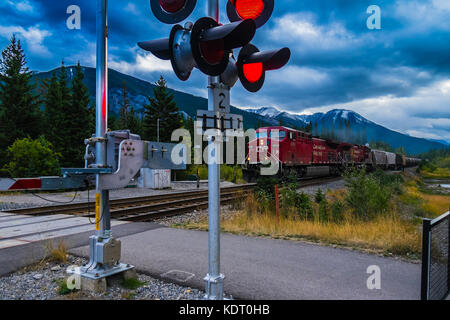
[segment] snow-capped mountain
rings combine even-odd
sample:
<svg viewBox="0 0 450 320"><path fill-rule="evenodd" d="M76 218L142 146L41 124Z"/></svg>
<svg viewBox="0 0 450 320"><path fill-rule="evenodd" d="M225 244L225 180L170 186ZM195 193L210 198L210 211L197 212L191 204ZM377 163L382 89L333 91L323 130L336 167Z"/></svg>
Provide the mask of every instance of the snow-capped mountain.
<svg viewBox="0 0 450 320"><path fill-rule="evenodd" d="M275 108L271 107L261 107L263 108L255 109L246 109L247 112L249 112L257 114L264 117L268 116L269 117L274 118L281 114L282 112Z"/></svg>
<svg viewBox="0 0 450 320"><path fill-rule="evenodd" d="M336 123L343 120L361 124L366 123L373 123L354 111L342 109L337 109L331 110L325 113L316 113L311 115L301 114L295 114L281 111L273 107L264 107L257 109L246 109L246 111L265 117L274 118L278 120L285 118L294 121L299 121L305 124L312 122L322 122L324 121L329 122Z"/></svg>

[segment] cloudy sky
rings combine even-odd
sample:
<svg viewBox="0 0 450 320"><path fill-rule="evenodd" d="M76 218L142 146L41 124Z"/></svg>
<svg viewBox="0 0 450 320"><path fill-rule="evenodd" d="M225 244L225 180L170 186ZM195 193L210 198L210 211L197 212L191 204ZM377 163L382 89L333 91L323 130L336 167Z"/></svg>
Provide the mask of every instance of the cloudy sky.
<svg viewBox="0 0 450 320"><path fill-rule="evenodd" d="M265 87L256 94L247 93L239 83L232 90L232 104L241 107L255 107L270 106L294 113L311 113L338 108L352 109L371 120L398 131L420 137L450 140L450 0L276 0L274 14L268 23L258 30L253 43L263 50L289 46L293 57L286 68L267 73ZM30 69L40 71L47 71L59 66L62 59L68 64L74 64L78 61L87 66L95 66L95 0L1 0L0 5L2 16L0 23L0 47L4 49L13 33L23 41ZM198 70L194 71L188 82L182 82L172 74L169 62L161 61L137 47L136 42L167 37L172 27L158 22L151 13L148 0L109 0L109 67L154 83L162 73L172 88L206 97L206 77ZM67 9L71 4L81 7L81 30L70 30L66 27ZM381 30L370 30L367 26L367 7L377 4L381 10ZM194 21L206 13L206 0L198 0L197 8L188 20ZM226 0L220 0L221 22L228 22L225 12Z"/></svg>

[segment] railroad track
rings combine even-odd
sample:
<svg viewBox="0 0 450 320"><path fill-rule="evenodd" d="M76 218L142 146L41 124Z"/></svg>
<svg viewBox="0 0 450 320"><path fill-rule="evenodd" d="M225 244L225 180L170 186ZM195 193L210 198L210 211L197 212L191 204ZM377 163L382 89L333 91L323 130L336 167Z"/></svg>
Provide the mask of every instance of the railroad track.
<svg viewBox="0 0 450 320"><path fill-rule="evenodd" d="M120 220L133 221L149 221L163 217L176 215L196 210L203 209L208 207L208 190L197 190L195 191L181 192L158 195L137 197L122 199L114 199L110 201L110 206L111 218ZM41 207L35 207L9 210L6 212L24 215L39 216L59 214L64 214L90 217L94 217L94 202L73 203L64 205L56 205ZM245 185L223 188L221 190L221 204L228 204L236 200L244 197L254 188L255 184L247 184Z"/></svg>

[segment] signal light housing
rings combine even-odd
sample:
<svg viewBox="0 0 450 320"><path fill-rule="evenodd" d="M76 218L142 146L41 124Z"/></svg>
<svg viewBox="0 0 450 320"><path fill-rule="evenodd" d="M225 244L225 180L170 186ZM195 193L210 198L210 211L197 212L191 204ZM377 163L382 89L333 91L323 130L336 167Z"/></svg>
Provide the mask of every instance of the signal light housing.
<svg viewBox="0 0 450 320"><path fill-rule="evenodd" d="M197 0L150 0L150 5L153 13L157 19L164 23L169 24L173 24L178 23L186 19L193 11L196 5Z"/></svg>
<svg viewBox="0 0 450 320"><path fill-rule="evenodd" d="M274 8L274 0L229 0L227 3L227 14L230 22L241 21L239 20L250 19L254 20L257 28L258 28L265 24L270 18L273 12Z"/></svg>
<svg viewBox="0 0 450 320"><path fill-rule="evenodd" d="M238 75L241 82L245 89L251 92L258 92L262 87L265 80L265 72L267 71L279 69L286 65L290 58L291 53L288 47L277 50L260 52L258 48L251 44L248 44L243 47L239 54L237 63Z"/></svg>
<svg viewBox="0 0 450 320"><path fill-rule="evenodd" d="M213 18L205 17L198 20L194 25L192 30L191 41L192 54L197 64L197 68L207 75L214 76L218 76L224 72L227 67L232 49L241 47L249 43L252 39L256 31L256 26L253 20L248 19L220 26Z"/></svg>
<svg viewBox="0 0 450 320"><path fill-rule="evenodd" d="M207 17L199 19L193 26L190 22L185 24L184 28L179 25L175 25L172 29L169 38L137 43L141 48L152 53L159 58L165 60L170 60L174 71L180 80L185 81L188 79L194 67L196 67L206 74L212 76L218 76L222 74L228 66L232 49L240 47L249 43L253 37L256 31L256 26L253 20L249 19L228 24L221 26L212 18Z"/></svg>

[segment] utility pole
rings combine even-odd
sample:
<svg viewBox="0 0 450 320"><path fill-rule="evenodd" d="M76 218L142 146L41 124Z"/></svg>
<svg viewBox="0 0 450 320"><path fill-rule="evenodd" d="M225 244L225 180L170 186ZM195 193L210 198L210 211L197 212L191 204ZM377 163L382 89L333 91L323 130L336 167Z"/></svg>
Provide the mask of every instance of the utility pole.
<svg viewBox="0 0 450 320"><path fill-rule="evenodd" d="M157 122L157 142L160 142L160 120L158 117Z"/></svg>
<svg viewBox="0 0 450 320"><path fill-rule="evenodd" d="M209 227L208 252L209 256L208 261L208 273L204 279L206 283L206 298L212 300L223 300L223 287L224 275L220 273L220 169L219 158L220 142L212 136L209 142L209 147L214 149L214 159L208 158L208 168L209 202L208 208L209 218ZM219 77L208 76L208 111L215 111L214 100L214 89L219 85ZM219 11L218 0L208 0L208 16L219 22Z"/></svg>

